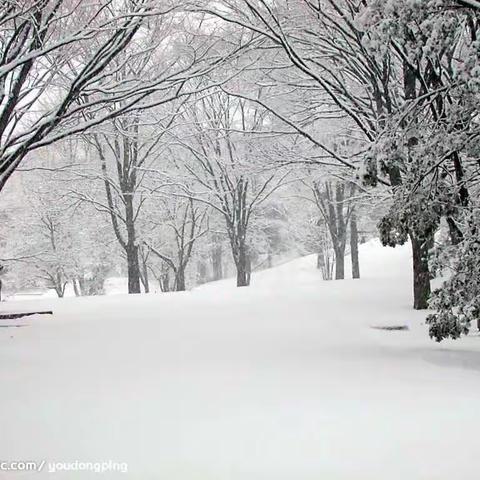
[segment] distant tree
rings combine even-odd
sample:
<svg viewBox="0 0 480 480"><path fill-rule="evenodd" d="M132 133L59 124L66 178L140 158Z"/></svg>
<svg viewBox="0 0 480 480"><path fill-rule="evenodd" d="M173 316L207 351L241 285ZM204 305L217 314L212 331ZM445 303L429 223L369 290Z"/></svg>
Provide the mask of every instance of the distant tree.
<svg viewBox="0 0 480 480"><path fill-rule="evenodd" d="M357 221L357 217L355 205L353 205L352 210L350 216L350 249L352 268L352 279L360 279L360 267L358 247L359 243L359 238Z"/></svg>
<svg viewBox="0 0 480 480"><path fill-rule="evenodd" d="M173 289L176 291L182 291L186 290L186 269L192 257L193 249L196 242L208 232L207 215L207 210L196 204L192 198L187 199L173 196L162 202L163 208L160 206L164 212L162 217L160 235L163 246L155 246L148 242L146 244L149 250L168 266L173 273L174 279ZM162 283L162 290L166 285Z"/></svg>
<svg viewBox="0 0 480 480"><path fill-rule="evenodd" d="M314 182L312 189L317 207L328 229L331 239L335 256L335 279L345 279L345 270L344 263L346 242L347 242L348 227L354 207L352 200L354 189L353 184L347 185L341 181L330 181L328 180L322 183L318 181Z"/></svg>
<svg viewBox="0 0 480 480"><path fill-rule="evenodd" d="M220 91L207 97L199 98L188 112L186 118L192 128L191 138L187 140L178 139L178 143L187 151L189 156L185 163L184 168L200 188L205 190L205 195L197 195L190 191L187 195L207 204L220 213L224 220L237 273L237 286L248 286L250 282L251 264L248 236L253 212L283 184L286 174L282 175L268 167L263 161L265 157L272 155L273 144L269 137L273 136L265 126L268 122L268 114L261 109L249 106L247 102L228 96Z"/></svg>

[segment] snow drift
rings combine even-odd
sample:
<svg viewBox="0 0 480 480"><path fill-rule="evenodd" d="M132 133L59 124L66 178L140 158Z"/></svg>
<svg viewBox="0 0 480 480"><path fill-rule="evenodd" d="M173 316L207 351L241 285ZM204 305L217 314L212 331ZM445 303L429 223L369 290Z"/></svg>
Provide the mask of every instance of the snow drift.
<svg viewBox="0 0 480 480"><path fill-rule="evenodd" d="M480 423L480 352L477 336L436 344L429 340L423 321L425 314L411 310L411 267L409 246L390 250L373 241L360 247L362 279L324 282L315 267L315 259L312 255L254 275L251 288L236 289L231 279L208 284L190 292L134 296L120 295L92 298L45 299L28 302L28 307L54 308L54 317L34 317L24 320L25 328L0 328L0 448L2 459L55 462L94 461L128 462L128 473L103 473L102 478L193 480L277 480L344 479L475 480L478 476L476 440ZM98 479L96 472L69 472L50 474L47 467L34 478ZM407 331L382 331L371 326L407 325ZM32 474L0 474L0 478L32 478Z"/></svg>

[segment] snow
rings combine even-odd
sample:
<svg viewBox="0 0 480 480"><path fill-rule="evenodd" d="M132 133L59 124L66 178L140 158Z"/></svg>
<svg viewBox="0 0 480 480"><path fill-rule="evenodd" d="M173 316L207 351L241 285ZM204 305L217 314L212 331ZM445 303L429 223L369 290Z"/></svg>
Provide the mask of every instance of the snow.
<svg viewBox="0 0 480 480"><path fill-rule="evenodd" d="M128 473L76 472L49 474L46 466L41 474L0 474L0 478L104 478L190 480L304 480L323 479L408 480L478 479L478 430L480 426L480 342L477 336L437 344L429 340L423 321L425 313L411 310L411 270L409 245L391 250L373 241L360 247L362 279L323 282L311 255L253 275L253 287L236 289L232 279L216 282L185 293L33 300L13 305L55 310L53 316L31 317L19 322L28 327L0 329L0 450L2 459L19 460L128 462ZM409 325L409 331L372 330L371 326Z"/></svg>
<svg viewBox="0 0 480 480"><path fill-rule="evenodd" d="M56 299L58 296L54 289L33 289L31 290L23 290L7 295L8 302L29 300L34 297L39 298ZM111 277L107 278L104 284L104 290L107 295L115 295L128 292L128 281L127 277L120 277ZM64 294L64 297L76 297L74 287L70 281L66 286ZM153 292L159 293L155 284L151 286Z"/></svg>

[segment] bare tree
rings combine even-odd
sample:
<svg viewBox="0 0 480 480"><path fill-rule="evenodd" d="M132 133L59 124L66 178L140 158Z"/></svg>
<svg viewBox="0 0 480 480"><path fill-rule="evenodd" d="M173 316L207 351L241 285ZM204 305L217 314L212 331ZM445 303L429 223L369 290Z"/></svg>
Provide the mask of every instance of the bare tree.
<svg viewBox="0 0 480 480"><path fill-rule="evenodd" d="M188 120L192 125L193 133L188 141L177 139L178 143L187 151L194 162L185 161L185 169L200 188L205 189L205 195L189 194L211 206L223 216L237 273L237 286L248 286L250 282L251 265L248 236L250 222L253 211L284 183L287 174L280 175L264 162L272 153L268 130L263 131L268 121L268 113L262 109L250 106L246 101L219 92L199 99L188 112Z"/></svg>
<svg viewBox="0 0 480 480"><path fill-rule="evenodd" d="M351 201L352 191L346 194L347 186L344 182L327 180L323 184L320 182L314 182L312 188L316 204L328 228L330 234L335 255L335 279L344 279L345 275L344 261L347 236L347 230L353 211L353 206Z"/></svg>
<svg viewBox="0 0 480 480"><path fill-rule="evenodd" d="M186 290L186 269L188 264L191 259L194 245L196 241L208 232L207 215L207 209L201 207L195 204L194 199L183 199L179 197L173 197L162 202L165 213L161 226L169 230L171 235L173 235L173 242L167 243L166 252L160 247L156 247L149 243L146 244L150 251L164 262L171 270L174 274L174 291L182 291ZM162 291L166 285L162 284ZM165 238L162 238L163 242L165 244Z"/></svg>
<svg viewBox="0 0 480 480"><path fill-rule="evenodd" d="M217 36L187 34L198 29L201 22L186 17L180 12L184 2L144 0L121 2L105 0L95 3L72 0L4 0L0 7L0 191L28 153L63 138L84 131L110 119L131 111L165 103L198 89L196 79L203 77L245 48L245 44L229 45ZM137 70L138 53L149 51L148 60L162 65L162 69L151 76L151 70Z"/></svg>

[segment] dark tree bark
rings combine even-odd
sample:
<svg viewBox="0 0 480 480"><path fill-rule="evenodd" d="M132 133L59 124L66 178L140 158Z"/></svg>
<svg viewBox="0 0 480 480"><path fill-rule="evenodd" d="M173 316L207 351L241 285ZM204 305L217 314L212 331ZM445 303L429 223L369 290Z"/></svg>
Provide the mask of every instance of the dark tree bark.
<svg viewBox="0 0 480 480"><path fill-rule="evenodd" d="M123 217L126 231L122 232L119 222L119 217L114 200L107 167L107 162L103 146L99 139L98 135L94 135L95 144L100 157L101 167L110 216L114 232L117 239L124 251L127 259L128 293L133 294L141 293L140 271L138 246L136 242L136 233L135 222L137 215L134 204L134 197L137 180L136 164L137 158L137 146L138 124L134 122L132 133L133 139L124 135L120 139L116 136L111 144L107 142L111 147L115 157L117 170L117 177L121 192L121 198L124 205Z"/></svg>
<svg viewBox="0 0 480 480"><path fill-rule="evenodd" d="M414 234L410 234L413 257L413 279L414 301L414 309L420 310L428 308L428 301L431 292L430 281L430 275L428 261L429 242L418 238Z"/></svg>
<svg viewBox="0 0 480 480"><path fill-rule="evenodd" d="M124 190L125 214L125 220L127 237L126 248L128 279L128 294L134 294L141 293L140 271L138 246L136 243L135 214L133 202L133 187L136 183L136 173L132 173L129 181L124 180L122 183L122 187Z"/></svg>
<svg viewBox="0 0 480 480"><path fill-rule="evenodd" d="M430 242L426 239L420 236L415 232L410 230L409 235L411 240L413 259L413 280L414 302L414 309L420 310L428 308L428 300L431 292L430 281L430 275L428 261L428 253ZM417 93L416 84L417 78L415 70L411 65L404 61L403 66L405 99L408 101L415 100ZM417 145L418 141L416 137L412 136L408 142L408 147L413 148Z"/></svg>
<svg viewBox="0 0 480 480"><path fill-rule="evenodd" d="M140 278L140 272L138 256L138 248L134 245L127 245L127 263L128 285L128 293L131 294L141 293Z"/></svg>
<svg viewBox="0 0 480 480"><path fill-rule="evenodd" d="M179 292L180 291L185 291L186 289L185 274L185 269L181 266L179 267L178 267L175 273L175 291Z"/></svg>
<svg viewBox="0 0 480 480"><path fill-rule="evenodd" d="M251 285L250 284L250 276L248 271L246 265L240 264L237 269L237 287L242 287Z"/></svg>
<svg viewBox="0 0 480 480"><path fill-rule="evenodd" d="M459 186L458 194L456 200L457 205L463 207L467 207L469 203L469 193L464 181L464 171L462 165L460 156L458 152L453 152L450 157L454 167L455 177L456 181ZM452 245L458 245L463 239L463 233L457 225L454 217L456 212L446 218L449 231L450 237Z"/></svg>
<svg viewBox="0 0 480 480"><path fill-rule="evenodd" d="M331 210L330 217L334 233L333 237L335 257L335 279L340 280L345 278L345 271L344 262L346 241L347 227L344 214L345 188L344 184L337 183L335 190L335 202L330 202L329 209Z"/></svg>
<svg viewBox="0 0 480 480"><path fill-rule="evenodd" d="M355 211L353 209L350 219L350 249L351 253L352 273L352 279L359 279L360 277L359 255L358 250L358 231L356 215Z"/></svg>
<svg viewBox="0 0 480 480"><path fill-rule="evenodd" d="M334 249L335 255L335 279L337 280L341 280L345 278L345 262L344 260L345 248L341 249Z"/></svg>
<svg viewBox="0 0 480 480"><path fill-rule="evenodd" d="M80 290L78 282L76 278L73 278L72 281L73 286L74 290L75 296L78 297L82 295L81 290Z"/></svg>
<svg viewBox="0 0 480 480"><path fill-rule="evenodd" d="M87 295L88 293L86 282L83 276L79 276L77 279L80 292L80 295L83 296Z"/></svg>
<svg viewBox="0 0 480 480"><path fill-rule="evenodd" d="M128 294L134 294L141 293L140 278L140 271L138 255L138 247L134 244L128 243L126 249L127 263L128 285Z"/></svg>
<svg viewBox="0 0 480 480"><path fill-rule="evenodd" d="M249 180L241 176L237 181L232 197L234 198L233 205L225 210L224 217L226 223L232 254L237 272L237 287L250 286L251 268L251 264L248 251L247 234L251 209L248 207L247 196L249 185Z"/></svg>
<svg viewBox="0 0 480 480"><path fill-rule="evenodd" d="M251 271L246 245L241 244L238 249L235 260L236 267L237 271L237 287L242 287L250 285L250 269Z"/></svg>
<svg viewBox="0 0 480 480"><path fill-rule="evenodd" d="M463 234L456 224L455 220L451 217L450 216L446 218L446 219L449 231L449 234L452 245L457 245L461 242L463 238Z"/></svg>

